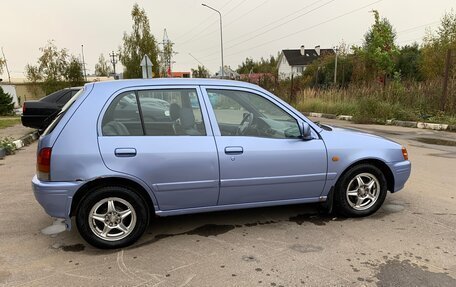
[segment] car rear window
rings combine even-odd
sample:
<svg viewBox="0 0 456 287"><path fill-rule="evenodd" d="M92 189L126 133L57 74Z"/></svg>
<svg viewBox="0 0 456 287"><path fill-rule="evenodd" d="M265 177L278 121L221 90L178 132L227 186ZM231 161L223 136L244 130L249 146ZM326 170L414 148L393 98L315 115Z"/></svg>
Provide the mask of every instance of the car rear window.
<svg viewBox="0 0 456 287"><path fill-rule="evenodd" d="M68 90L64 89L63 89L50 94L42 98L40 101L45 102L50 102L54 103L58 101L64 94L68 92Z"/></svg>
<svg viewBox="0 0 456 287"><path fill-rule="evenodd" d="M61 111L57 114L52 122L46 129L43 134L43 136L50 134L54 129L61 119L66 112L71 106L79 97L82 93L83 93L84 89L80 89L62 108Z"/></svg>

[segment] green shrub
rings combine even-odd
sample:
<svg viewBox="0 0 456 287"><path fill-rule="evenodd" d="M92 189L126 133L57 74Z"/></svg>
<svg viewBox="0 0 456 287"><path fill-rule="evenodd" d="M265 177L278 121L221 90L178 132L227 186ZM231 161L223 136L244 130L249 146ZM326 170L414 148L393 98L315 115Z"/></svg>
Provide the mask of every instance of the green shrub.
<svg viewBox="0 0 456 287"><path fill-rule="evenodd" d="M0 148L3 148L8 156L15 153L15 149L16 147L14 143L13 144L14 139L10 137L0 138Z"/></svg>
<svg viewBox="0 0 456 287"><path fill-rule="evenodd" d="M14 107L13 98L9 94L4 92L4 91L0 86L0 116L5 116L14 114L13 113Z"/></svg>

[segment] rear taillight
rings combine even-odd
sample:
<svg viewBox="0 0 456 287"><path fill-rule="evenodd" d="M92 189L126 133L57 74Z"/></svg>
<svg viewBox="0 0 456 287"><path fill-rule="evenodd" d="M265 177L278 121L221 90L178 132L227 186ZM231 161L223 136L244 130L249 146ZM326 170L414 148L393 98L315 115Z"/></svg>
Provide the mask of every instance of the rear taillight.
<svg viewBox="0 0 456 287"><path fill-rule="evenodd" d="M39 152L37 158L37 173L38 179L43 180L49 181L50 179L50 170L51 158L52 148L46 147L47 148L42 148Z"/></svg>
<svg viewBox="0 0 456 287"><path fill-rule="evenodd" d="M22 112L24 115L26 108L25 102L24 101L22 108Z"/></svg>

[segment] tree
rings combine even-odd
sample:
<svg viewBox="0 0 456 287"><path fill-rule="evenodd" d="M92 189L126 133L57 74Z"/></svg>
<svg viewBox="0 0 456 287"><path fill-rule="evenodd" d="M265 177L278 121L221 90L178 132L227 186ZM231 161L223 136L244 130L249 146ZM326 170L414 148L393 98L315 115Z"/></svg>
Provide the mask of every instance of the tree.
<svg viewBox="0 0 456 287"><path fill-rule="evenodd" d="M322 88L331 87L334 85L334 74L336 55L335 53L328 52L320 54L322 55L306 68L303 73L303 83L310 86ZM354 57L349 53L349 49L346 43L342 42L338 47L337 56L337 87L347 87L352 79Z"/></svg>
<svg viewBox="0 0 456 287"><path fill-rule="evenodd" d="M395 65L394 59L398 52L397 46L395 44L396 33L395 33L391 24L386 18L380 18L378 11L373 10L375 21L374 23L364 37L364 42L362 47L353 47L355 54L359 56L363 61L366 70L364 74L376 78L380 77L385 84L386 77L392 75L394 71Z"/></svg>
<svg viewBox="0 0 456 287"><path fill-rule="evenodd" d="M66 68L65 75L65 79L73 86L81 85L84 81L83 72L83 67L81 63L76 57L72 56L71 56L67 67Z"/></svg>
<svg viewBox="0 0 456 287"><path fill-rule="evenodd" d="M120 60L124 67L123 78L142 78L142 72L140 63L145 54L152 60L153 67L152 67L154 75L158 75L159 71L157 56L159 51L155 39L150 30L149 20L144 9L139 8L138 4L135 4L131 12L133 22L131 35L124 32L123 39L123 47L120 48Z"/></svg>
<svg viewBox="0 0 456 287"><path fill-rule="evenodd" d="M13 113L14 105L12 96L8 95L10 94L4 92L4 91L0 86L0 116L5 116L10 115Z"/></svg>
<svg viewBox="0 0 456 287"><path fill-rule="evenodd" d="M255 69L255 64L256 64L252 58L248 58L248 57L240 64L242 65L239 65L237 70L236 71L240 74L247 74L251 72L253 72L254 67Z"/></svg>
<svg viewBox="0 0 456 287"><path fill-rule="evenodd" d="M95 66L95 72L96 76L105 76L105 77L109 76L112 72L111 66L110 66L108 62L105 58L103 54L100 54L99 59L98 57L98 62Z"/></svg>
<svg viewBox="0 0 456 287"><path fill-rule="evenodd" d="M269 59L265 59L262 57L259 61L255 61L251 58L246 58L246 60L239 65L237 71L239 74L260 73L270 73L276 75L277 73L277 58L271 55Z"/></svg>
<svg viewBox="0 0 456 287"><path fill-rule="evenodd" d="M66 49L59 50L53 41L48 41L45 47L39 48L42 53L38 60L38 69L42 77L46 81L60 81L64 80L64 77L68 63L67 59L68 57L68 53Z"/></svg>
<svg viewBox="0 0 456 287"><path fill-rule="evenodd" d="M421 81L423 77L420 70L421 52L419 47L417 43L411 45L407 45L401 48L397 57L396 64L396 70L400 73L401 77L406 79L413 80Z"/></svg>
<svg viewBox="0 0 456 287"><path fill-rule="evenodd" d="M440 25L435 34L431 31L427 31L427 34L424 39L422 50L421 71L427 79L431 79L443 76L445 64L446 55L449 49L453 49L453 55L456 54L456 13L453 11L447 13L442 17Z"/></svg>
<svg viewBox="0 0 456 287"><path fill-rule="evenodd" d="M191 69L192 73L192 77L195 78L209 78L209 73L207 69L203 66L198 65L197 69Z"/></svg>
<svg viewBox="0 0 456 287"><path fill-rule="evenodd" d="M28 80L35 86L38 82L42 83L42 87L45 93L48 94L68 86L75 85L80 85L83 83L82 66L76 57L69 55L66 49L61 49L59 50L53 41L49 41L44 47L40 48L42 55L39 57L36 65L27 64L25 68L25 73Z"/></svg>
<svg viewBox="0 0 456 287"><path fill-rule="evenodd" d="M326 88L334 86L335 54L328 54L326 55L322 55L322 57L315 61L307 67L303 73L303 83L310 86L315 87L322 88ZM337 72L337 87L347 87L350 83L352 79L353 65L354 59L352 55L342 53L339 49L338 55Z"/></svg>

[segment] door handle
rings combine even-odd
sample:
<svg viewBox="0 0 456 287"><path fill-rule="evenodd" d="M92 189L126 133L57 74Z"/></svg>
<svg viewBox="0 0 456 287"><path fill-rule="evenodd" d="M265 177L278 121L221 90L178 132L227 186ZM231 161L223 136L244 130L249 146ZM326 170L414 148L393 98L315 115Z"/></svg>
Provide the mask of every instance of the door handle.
<svg viewBox="0 0 456 287"><path fill-rule="evenodd" d="M120 157L132 157L136 156L137 152L135 148L116 148L114 154L115 152L115 156Z"/></svg>
<svg viewBox="0 0 456 287"><path fill-rule="evenodd" d="M239 146L227 146L229 147L225 147L225 154L234 155L239 154L243 154L243 147Z"/></svg>

